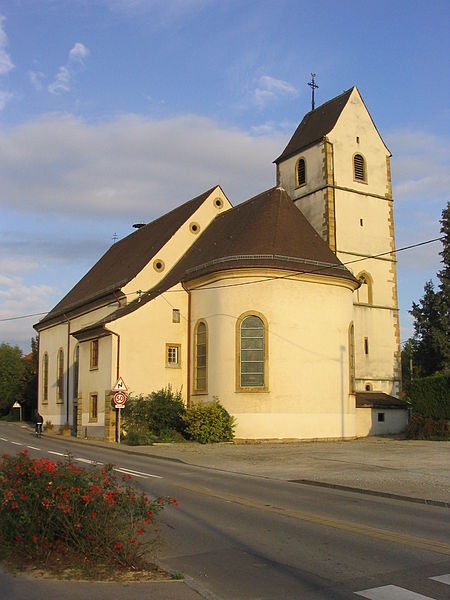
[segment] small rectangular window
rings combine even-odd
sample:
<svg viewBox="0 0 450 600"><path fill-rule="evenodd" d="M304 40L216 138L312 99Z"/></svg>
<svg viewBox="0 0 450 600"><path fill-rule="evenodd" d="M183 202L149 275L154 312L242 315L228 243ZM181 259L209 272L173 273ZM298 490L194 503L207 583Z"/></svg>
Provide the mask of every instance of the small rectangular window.
<svg viewBox="0 0 450 600"><path fill-rule="evenodd" d="M91 341L90 352L90 369L97 369L98 367L99 351L99 341L100 340L96 339Z"/></svg>
<svg viewBox="0 0 450 600"><path fill-rule="evenodd" d="M175 323L180 323L180 310L178 309L173 309L172 314L172 322Z"/></svg>
<svg viewBox="0 0 450 600"><path fill-rule="evenodd" d="M360 226L363 227L363 220L361 217L360 222Z"/></svg>
<svg viewBox="0 0 450 600"><path fill-rule="evenodd" d="M369 344L368 339L366 336L364 339L364 352L367 356L369 353Z"/></svg>
<svg viewBox="0 0 450 600"><path fill-rule="evenodd" d="M384 422L385 420L385 413L383 412L379 412L378 415L378 422Z"/></svg>
<svg viewBox="0 0 450 600"><path fill-rule="evenodd" d="M180 352L181 348L179 344L166 344L166 366L171 367L180 367Z"/></svg>
<svg viewBox="0 0 450 600"><path fill-rule="evenodd" d="M90 409L89 420L92 421L97 421L98 415L98 395L96 394L90 394Z"/></svg>

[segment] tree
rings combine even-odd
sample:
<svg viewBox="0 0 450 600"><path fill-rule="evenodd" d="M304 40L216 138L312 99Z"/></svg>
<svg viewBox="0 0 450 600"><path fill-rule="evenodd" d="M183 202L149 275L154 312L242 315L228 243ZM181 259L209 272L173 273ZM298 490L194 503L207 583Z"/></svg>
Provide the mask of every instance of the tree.
<svg viewBox="0 0 450 600"><path fill-rule="evenodd" d="M0 415L7 415L15 401L21 401L23 397L25 369L25 365L22 356L22 352L18 346L13 346L4 342L0 346Z"/></svg>
<svg viewBox="0 0 450 600"><path fill-rule="evenodd" d="M414 335L410 340L414 366L414 376L425 377L441 372L450 372L449 310L450 304L450 203L447 203L447 207L442 211L441 226L443 249L440 253L444 267L438 272L439 288L436 292L432 281L428 281L424 287L424 295L418 303L413 302L412 308L410 312L414 318Z"/></svg>
<svg viewBox="0 0 450 600"><path fill-rule="evenodd" d="M22 358L25 364L24 385L22 395L22 405L24 409L24 419L31 419L34 411L37 407L38 377L38 337L37 337L31 339L31 357Z"/></svg>

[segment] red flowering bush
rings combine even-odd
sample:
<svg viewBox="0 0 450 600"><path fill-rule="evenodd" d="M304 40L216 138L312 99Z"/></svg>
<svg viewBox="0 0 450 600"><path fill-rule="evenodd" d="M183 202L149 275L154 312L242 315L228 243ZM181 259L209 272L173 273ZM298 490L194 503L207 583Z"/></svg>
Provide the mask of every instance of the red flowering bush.
<svg viewBox="0 0 450 600"><path fill-rule="evenodd" d="M48 564L62 558L83 563L88 569L97 562L114 566L131 566L140 569L144 552L149 544L148 537L143 534L154 525L155 517L167 504L177 504L176 500L159 498L150 501L143 492L138 492L128 484L130 477L124 474L120 482L114 474L112 466L84 469L69 462L54 462L45 458L33 459L24 451L15 456L4 455L0 464L0 548L4 556L20 556L37 564Z"/></svg>

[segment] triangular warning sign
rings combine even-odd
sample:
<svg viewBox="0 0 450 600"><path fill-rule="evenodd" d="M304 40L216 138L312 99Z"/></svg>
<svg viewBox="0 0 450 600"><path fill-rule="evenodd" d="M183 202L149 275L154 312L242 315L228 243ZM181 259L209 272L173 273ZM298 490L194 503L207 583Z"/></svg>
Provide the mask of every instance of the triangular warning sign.
<svg viewBox="0 0 450 600"><path fill-rule="evenodd" d="M128 391L128 389L122 377L119 377L115 385L112 389L112 391L117 392L121 392Z"/></svg>

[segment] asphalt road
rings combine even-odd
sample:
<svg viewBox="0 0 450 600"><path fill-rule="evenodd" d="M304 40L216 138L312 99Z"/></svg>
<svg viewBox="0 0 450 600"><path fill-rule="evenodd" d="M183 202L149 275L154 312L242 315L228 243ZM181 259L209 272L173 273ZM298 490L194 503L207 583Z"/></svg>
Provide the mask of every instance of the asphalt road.
<svg viewBox="0 0 450 600"><path fill-rule="evenodd" d="M431 578L450 574L450 509L302 485L273 478L245 475L169 461L76 444L53 438L34 439L29 430L0 423L0 452L12 453L27 447L30 453L58 459L70 449L74 461L81 463L92 460L104 463L112 462L119 468L130 472L136 485L155 495L167 495L178 498L179 508L168 508L161 517L161 541L158 554L160 564L171 570L183 572L203 597L222 600L261 599L331 600L357 598L356 592L387 586L399 586L436 600L447 600L450 586Z"/></svg>

